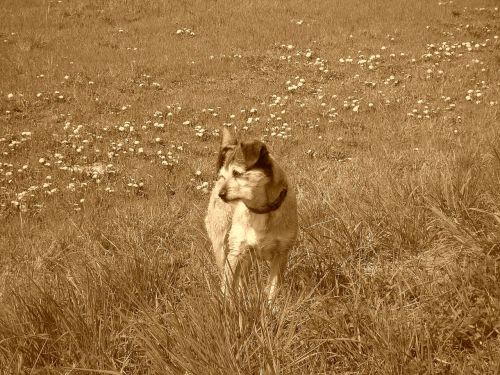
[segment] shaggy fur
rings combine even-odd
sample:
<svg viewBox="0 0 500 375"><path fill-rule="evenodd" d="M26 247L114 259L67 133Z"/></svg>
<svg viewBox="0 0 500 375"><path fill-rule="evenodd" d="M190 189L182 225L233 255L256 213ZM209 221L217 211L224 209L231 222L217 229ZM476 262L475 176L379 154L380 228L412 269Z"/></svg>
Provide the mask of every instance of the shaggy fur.
<svg viewBox="0 0 500 375"><path fill-rule="evenodd" d="M274 298L277 286L282 278L287 265L288 253L296 238L297 232L297 206L295 194L289 184L283 171L269 153L264 143L259 141L245 142L238 142L229 130L224 127L217 167L218 177L210 197L207 215L205 220L206 228L214 250L216 261L222 275L222 291L227 294L228 289L241 284L241 278L247 271L253 257L270 261L270 275L268 287L268 297L270 301Z"/></svg>

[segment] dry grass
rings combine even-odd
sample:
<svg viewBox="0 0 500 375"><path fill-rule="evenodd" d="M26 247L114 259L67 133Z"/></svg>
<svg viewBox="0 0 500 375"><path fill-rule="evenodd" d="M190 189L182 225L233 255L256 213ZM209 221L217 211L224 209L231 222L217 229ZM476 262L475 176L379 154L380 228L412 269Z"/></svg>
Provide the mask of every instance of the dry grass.
<svg viewBox="0 0 500 375"><path fill-rule="evenodd" d="M38 2L3 0L0 9L0 374L500 374L500 133L499 122L500 12L496 1L303 1L275 2L92 0ZM301 229L284 286L273 309L268 309L258 285L268 270L263 265L252 273L250 289L229 307L221 299L214 262L202 224L219 141L218 130L223 124L235 126L243 136L263 138L294 180L298 192Z"/></svg>

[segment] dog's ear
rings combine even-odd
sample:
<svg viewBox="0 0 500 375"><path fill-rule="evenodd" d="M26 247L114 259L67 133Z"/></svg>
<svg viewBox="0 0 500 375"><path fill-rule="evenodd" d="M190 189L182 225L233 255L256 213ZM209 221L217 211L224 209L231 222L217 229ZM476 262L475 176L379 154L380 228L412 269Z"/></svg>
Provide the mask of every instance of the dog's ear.
<svg viewBox="0 0 500 375"><path fill-rule="evenodd" d="M273 203L280 199L284 199L286 195L288 187L288 183L285 174L277 164L273 162L272 158L270 156L266 146L263 142L255 140L251 142L242 142L240 146L245 165L247 169L254 168L259 168L263 170L265 174L269 176L270 180L267 184L266 189L266 193L269 203Z"/></svg>
<svg viewBox="0 0 500 375"><path fill-rule="evenodd" d="M273 172L271 180L266 187L266 191L268 202L274 202L282 196L282 194L286 194L288 187L288 183L284 171L278 166L274 164Z"/></svg>
<svg viewBox="0 0 500 375"><path fill-rule="evenodd" d="M237 143L236 137L235 137L233 132L228 129L227 127L223 127L222 130L221 150L222 150L227 147L230 146L236 145Z"/></svg>
<svg viewBox="0 0 500 375"><path fill-rule="evenodd" d="M288 188L288 183L284 171L274 162L270 156L266 146L263 142L257 141L251 142L241 142L241 149L245 163L247 169L254 168L262 169L264 172L270 179L266 186L266 193L269 203L275 202L284 194L283 199Z"/></svg>
<svg viewBox="0 0 500 375"><path fill-rule="evenodd" d="M247 169L254 168L261 168L266 170L271 167L269 157L269 153L264 143L256 140L251 142L241 142L241 149L245 165Z"/></svg>
<svg viewBox="0 0 500 375"><path fill-rule="evenodd" d="M237 141L235 136L233 132L226 127L222 127L222 136L220 149L217 161L217 173L221 169L224 164L226 159L226 155L229 150L237 145Z"/></svg>

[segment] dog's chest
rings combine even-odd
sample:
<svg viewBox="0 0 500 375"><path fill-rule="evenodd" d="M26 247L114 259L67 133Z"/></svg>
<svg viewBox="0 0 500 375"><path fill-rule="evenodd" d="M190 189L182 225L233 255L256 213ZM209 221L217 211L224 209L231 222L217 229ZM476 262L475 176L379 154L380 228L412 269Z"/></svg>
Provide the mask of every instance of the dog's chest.
<svg viewBox="0 0 500 375"><path fill-rule="evenodd" d="M267 215L254 214L250 212L244 206L238 207L234 211L230 233L230 241L240 242L240 243L244 242L250 246L254 246L258 247L265 240L267 232Z"/></svg>

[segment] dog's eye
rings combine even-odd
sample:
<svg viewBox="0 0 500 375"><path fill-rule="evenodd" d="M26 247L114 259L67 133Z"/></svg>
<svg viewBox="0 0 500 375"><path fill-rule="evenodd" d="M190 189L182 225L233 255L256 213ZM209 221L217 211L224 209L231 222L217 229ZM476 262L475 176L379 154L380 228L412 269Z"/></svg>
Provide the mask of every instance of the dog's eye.
<svg viewBox="0 0 500 375"><path fill-rule="evenodd" d="M233 170L232 175L233 173L233 177L239 177L243 175L243 173L236 170Z"/></svg>

